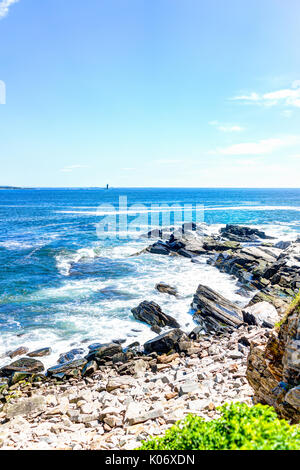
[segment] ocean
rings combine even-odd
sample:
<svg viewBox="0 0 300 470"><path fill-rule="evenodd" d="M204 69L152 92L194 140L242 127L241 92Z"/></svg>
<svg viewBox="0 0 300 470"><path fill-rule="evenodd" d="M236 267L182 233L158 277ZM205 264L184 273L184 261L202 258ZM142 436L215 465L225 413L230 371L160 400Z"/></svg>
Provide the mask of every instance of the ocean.
<svg viewBox="0 0 300 470"><path fill-rule="evenodd" d="M291 240L300 235L300 189L224 189L112 188L106 189L32 189L0 191L0 366L10 362L5 353L20 346L27 347L31 350L50 346L53 354L42 359L46 367L56 363L60 354L77 347L85 351L90 343L126 339L125 345L137 340L143 342L155 336L148 325L135 321L130 310L144 300L156 301L165 312L175 317L186 332L195 327L190 309L192 297L199 283L205 284L241 305L246 305L250 299L241 295L236 279L207 264L205 258L200 258L200 264L192 263L188 258L146 254L131 256L151 243L141 235L157 225L178 225L184 209L191 220L207 224L206 230L212 234L227 223L250 225L259 228L279 240ZM177 287L180 295L178 299L155 291L155 284L161 281ZM102 226L106 219L111 231L106 233Z"/></svg>

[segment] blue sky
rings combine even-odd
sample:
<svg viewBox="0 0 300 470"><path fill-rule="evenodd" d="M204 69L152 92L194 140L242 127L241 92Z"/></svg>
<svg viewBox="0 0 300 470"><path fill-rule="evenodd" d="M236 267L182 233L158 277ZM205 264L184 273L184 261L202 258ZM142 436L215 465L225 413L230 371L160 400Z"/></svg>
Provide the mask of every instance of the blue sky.
<svg viewBox="0 0 300 470"><path fill-rule="evenodd" d="M0 84L6 85L6 104L0 104L0 185L41 186L102 186L108 182L113 186L238 187L299 187L300 161L300 5L299 0L88 0L0 0Z"/></svg>

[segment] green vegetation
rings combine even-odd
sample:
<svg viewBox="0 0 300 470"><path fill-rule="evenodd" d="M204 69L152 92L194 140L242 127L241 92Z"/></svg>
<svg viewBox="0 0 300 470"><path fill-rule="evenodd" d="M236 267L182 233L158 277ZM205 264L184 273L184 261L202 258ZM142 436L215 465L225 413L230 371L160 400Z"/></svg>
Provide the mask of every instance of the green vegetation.
<svg viewBox="0 0 300 470"><path fill-rule="evenodd" d="M279 420L273 408L259 404L252 407L242 403L234 403L220 407L221 417L208 422L197 416L188 415L184 421L179 422L168 430L163 437L153 439L142 444L141 450L263 450L293 450L300 449L300 427L297 425L291 425L287 422L283 420Z"/></svg>

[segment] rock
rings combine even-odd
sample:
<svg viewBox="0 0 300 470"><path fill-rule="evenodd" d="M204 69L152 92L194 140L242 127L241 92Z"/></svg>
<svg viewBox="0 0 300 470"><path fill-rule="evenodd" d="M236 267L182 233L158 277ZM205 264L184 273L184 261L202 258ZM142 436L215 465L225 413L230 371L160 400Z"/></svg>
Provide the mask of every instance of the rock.
<svg viewBox="0 0 300 470"><path fill-rule="evenodd" d="M285 401L292 406L298 408L299 410L300 404L300 386L297 386L288 391L288 392L285 396Z"/></svg>
<svg viewBox="0 0 300 470"><path fill-rule="evenodd" d="M36 373L41 372L44 370L44 366L41 361L34 359L25 357L17 360L10 364L0 369L0 373L5 376L9 376L13 374L13 372L21 372Z"/></svg>
<svg viewBox="0 0 300 470"><path fill-rule="evenodd" d="M10 380L10 385L13 385L19 382L24 380L26 381L30 380L33 376L33 374L26 372L15 372L11 375Z"/></svg>
<svg viewBox="0 0 300 470"><path fill-rule="evenodd" d="M162 330L159 326L155 325L154 324L151 328L151 331L155 332L156 334L160 334Z"/></svg>
<svg viewBox="0 0 300 470"><path fill-rule="evenodd" d="M260 402L274 407L277 413L282 417L296 423L300 423L300 401L299 390L300 368L300 303L299 299L295 305L289 308L278 332L273 330L272 334L267 338L262 339L259 345L255 342L251 343L248 359L246 376L251 386L254 390L254 403Z"/></svg>
<svg viewBox="0 0 300 470"><path fill-rule="evenodd" d="M256 229L244 226L232 225L228 224L225 228L221 228L221 233L223 237L233 241L242 242L255 241L259 239L272 239L272 237L268 237L265 233Z"/></svg>
<svg viewBox="0 0 300 470"><path fill-rule="evenodd" d="M87 361L94 360L98 362L101 360L105 360L110 359L115 355L123 352L122 346L118 344L113 343L109 343L107 344L103 344L96 348L91 350L89 354L86 357Z"/></svg>
<svg viewBox="0 0 300 470"><path fill-rule="evenodd" d="M155 287L159 292L168 294L176 297L177 295L177 289L174 287L172 287L167 284L161 283L157 283Z"/></svg>
<svg viewBox="0 0 300 470"><path fill-rule="evenodd" d="M177 351L179 346L179 341L189 341L189 339L185 333L181 329L176 328L171 330L148 341L144 344L144 348L146 353L150 353L154 352L161 353L167 353L173 350Z"/></svg>
<svg viewBox="0 0 300 470"><path fill-rule="evenodd" d="M191 258L190 259L194 257L196 255L190 251L184 248L181 248L176 252L180 255L187 258Z"/></svg>
<svg viewBox="0 0 300 470"><path fill-rule="evenodd" d="M86 364L87 364L87 360L83 359L76 359L78 360L68 362L60 365L54 366L48 369L47 371L47 375L51 377L52 376L60 374L65 374L69 375L71 373L73 376L72 372L75 370L81 371Z"/></svg>
<svg viewBox="0 0 300 470"><path fill-rule="evenodd" d="M137 320L145 322L151 325L156 325L160 327L170 326L176 328L180 327L179 326L178 322L172 317L162 312L160 306L154 302L143 301L138 307L132 309L131 311L133 315Z"/></svg>
<svg viewBox="0 0 300 470"><path fill-rule="evenodd" d="M92 375L96 370L97 372L98 366L96 361L89 361L83 368L81 373L83 377Z"/></svg>
<svg viewBox="0 0 300 470"><path fill-rule="evenodd" d="M161 241L158 241L148 248L148 251L151 253L155 254L168 255L170 254L170 250L167 244Z"/></svg>
<svg viewBox="0 0 300 470"><path fill-rule="evenodd" d="M244 322L252 325L256 325L269 328L273 328L279 320L279 316L275 307L271 304L267 302L263 301L255 304L247 308L243 309L243 314Z"/></svg>
<svg viewBox="0 0 300 470"><path fill-rule="evenodd" d="M217 240L211 237L208 237L204 239L203 244L203 248L204 248L209 251L221 251L236 250L241 247L240 243L239 242L231 241L223 241Z"/></svg>
<svg viewBox="0 0 300 470"><path fill-rule="evenodd" d="M179 390L179 396L181 396L185 394L188 394L193 392L200 391L199 384L196 382L189 381L180 385Z"/></svg>
<svg viewBox="0 0 300 470"><path fill-rule="evenodd" d="M70 351L66 353L60 355L59 358L58 363L61 364L65 363L78 359L78 355L80 357L84 352L85 351L81 348L77 349L73 349Z"/></svg>
<svg viewBox="0 0 300 470"><path fill-rule="evenodd" d="M8 356L12 359L18 356L25 355L29 350L28 348L24 347L19 347L19 348L13 351L7 353Z"/></svg>
<svg viewBox="0 0 300 470"><path fill-rule="evenodd" d="M39 412L44 410L46 406L45 399L43 396L34 396L29 398L21 398L15 403L8 403L4 405L3 410L7 418L10 419L16 416L26 415L30 415L30 414Z"/></svg>
<svg viewBox="0 0 300 470"><path fill-rule="evenodd" d="M42 348L28 353L27 356L30 357L41 357L50 355L52 353L52 349L49 347L45 347L47 348Z"/></svg>
<svg viewBox="0 0 300 470"><path fill-rule="evenodd" d="M150 419L155 419L161 416L163 416L164 412L164 407L160 406L151 410L147 411L139 404L134 402L131 402L128 406L126 411L125 418L125 422L129 425L133 425L147 421Z"/></svg>
<svg viewBox="0 0 300 470"><path fill-rule="evenodd" d="M127 386L126 387L130 386L131 387L135 385L136 381L132 377L122 376L123 377L118 377L110 379L107 384L106 389L109 393L110 392L121 387Z"/></svg>
<svg viewBox="0 0 300 470"><path fill-rule="evenodd" d="M260 303L265 302L273 305L280 314L284 313L287 308L289 299L286 297L278 297L271 292L267 289L263 289L263 290L259 292L252 298L247 307L249 307L258 303Z"/></svg>
<svg viewBox="0 0 300 470"><path fill-rule="evenodd" d="M192 307L196 312L193 317L196 322L201 324L207 331L223 331L225 326L233 328L240 326L243 322L242 310L237 306L220 295L208 287L200 284L193 299Z"/></svg>

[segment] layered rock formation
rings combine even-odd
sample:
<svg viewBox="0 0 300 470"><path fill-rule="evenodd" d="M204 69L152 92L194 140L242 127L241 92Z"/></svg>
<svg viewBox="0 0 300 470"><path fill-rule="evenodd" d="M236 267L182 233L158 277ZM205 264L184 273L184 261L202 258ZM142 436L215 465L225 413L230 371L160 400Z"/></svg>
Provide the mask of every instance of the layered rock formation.
<svg viewBox="0 0 300 470"><path fill-rule="evenodd" d="M260 342L254 342L251 344L247 368L247 378L255 393L254 400L274 407L280 416L289 420L294 423L300 423L300 300L293 307L289 309L277 333L274 331L268 340Z"/></svg>

